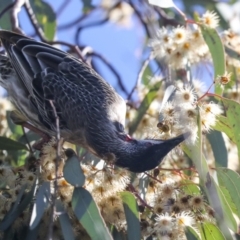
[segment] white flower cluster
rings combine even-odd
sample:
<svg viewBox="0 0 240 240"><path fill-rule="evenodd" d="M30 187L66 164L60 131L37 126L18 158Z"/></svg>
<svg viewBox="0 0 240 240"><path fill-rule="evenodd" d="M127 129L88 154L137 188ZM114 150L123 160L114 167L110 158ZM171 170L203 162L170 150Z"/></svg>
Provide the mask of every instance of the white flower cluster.
<svg viewBox="0 0 240 240"><path fill-rule="evenodd" d="M162 59L166 62L167 65L174 69L178 69L186 67L187 63L193 64L198 62L201 60L209 60L209 50L203 39L199 25L194 24L192 28L188 25L187 27L179 26L175 28L166 28L164 27L157 31L157 35L156 38L151 40L150 45L152 48L153 53L155 57ZM216 28L218 24L218 19L217 15L213 12L207 11L200 19L200 23L212 28Z"/></svg>
<svg viewBox="0 0 240 240"><path fill-rule="evenodd" d="M217 116L221 114L222 110L220 105L213 102L206 102L204 98L204 100L198 101L198 97L201 92L197 93L192 85L180 85L177 89L171 101L167 102L163 107L160 116L161 116L160 121L161 120L158 124L159 129L162 137L167 138L178 135L184 132L190 132L191 136L187 139L188 143L193 143L197 140L198 124L198 116L201 122L201 128L203 132L209 132L213 126L215 126L217 120Z"/></svg>

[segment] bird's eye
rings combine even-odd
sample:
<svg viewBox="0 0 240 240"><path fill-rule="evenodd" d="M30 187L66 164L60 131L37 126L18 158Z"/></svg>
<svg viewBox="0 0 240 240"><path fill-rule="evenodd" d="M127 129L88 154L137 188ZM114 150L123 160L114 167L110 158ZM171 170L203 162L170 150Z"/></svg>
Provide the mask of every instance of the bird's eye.
<svg viewBox="0 0 240 240"><path fill-rule="evenodd" d="M115 124L117 131L122 132L124 132L124 127L121 123L117 122L113 123Z"/></svg>

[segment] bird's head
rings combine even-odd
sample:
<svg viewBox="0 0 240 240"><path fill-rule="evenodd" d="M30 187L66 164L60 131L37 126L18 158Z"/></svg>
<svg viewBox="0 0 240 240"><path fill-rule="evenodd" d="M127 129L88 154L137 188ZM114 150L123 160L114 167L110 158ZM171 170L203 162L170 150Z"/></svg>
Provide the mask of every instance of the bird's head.
<svg viewBox="0 0 240 240"><path fill-rule="evenodd" d="M153 169L159 165L164 157L175 147L183 141L189 136L188 132L171 139L165 140L147 139L149 140L137 140L130 138L130 137L126 139L124 151L119 152L116 156L116 160L115 164L120 167L126 168L133 172L142 172L147 171Z"/></svg>

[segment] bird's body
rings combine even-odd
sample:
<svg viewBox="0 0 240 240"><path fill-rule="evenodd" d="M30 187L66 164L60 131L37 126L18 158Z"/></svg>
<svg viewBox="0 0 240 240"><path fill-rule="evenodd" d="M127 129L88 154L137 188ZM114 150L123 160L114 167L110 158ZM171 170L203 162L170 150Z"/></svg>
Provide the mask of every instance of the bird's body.
<svg viewBox="0 0 240 240"><path fill-rule="evenodd" d="M124 101L107 82L102 79L93 69L81 61L70 55L62 51L51 46L8 31L0 30L0 38L8 56L0 55L0 84L7 90L12 101L16 107L21 117L24 121L28 121L34 126L51 135L56 135L56 119L54 114L54 110L50 103L51 100L56 110L59 120L60 135L66 140L76 144L82 145L96 155L107 160L114 159L116 164L121 167L125 167L134 172L140 172L152 169L158 165L163 157L174 147L184 140L184 135L166 141L156 140L146 140L138 141L129 137L124 131L126 106Z"/></svg>

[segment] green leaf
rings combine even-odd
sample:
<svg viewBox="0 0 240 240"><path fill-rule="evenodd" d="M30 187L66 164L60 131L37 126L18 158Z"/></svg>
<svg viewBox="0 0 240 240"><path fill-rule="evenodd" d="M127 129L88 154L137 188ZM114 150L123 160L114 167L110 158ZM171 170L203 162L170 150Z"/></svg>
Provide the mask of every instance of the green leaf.
<svg viewBox="0 0 240 240"><path fill-rule="evenodd" d="M33 11L36 16L38 23L42 28L46 38L48 39L46 40L54 40L54 38L56 30L56 15L51 6L47 3L41 0L30 0L30 3L33 9Z"/></svg>
<svg viewBox="0 0 240 240"><path fill-rule="evenodd" d="M11 9L9 9L0 19L0 28L8 30L12 30L12 26L11 22L10 13ZM0 8L0 12L1 12L9 5L13 3L13 1L11 0L3 0L5 1L1 1Z"/></svg>
<svg viewBox="0 0 240 240"><path fill-rule="evenodd" d="M36 228L32 229L32 230L27 227L26 231L28 232L25 232L25 237L21 237L20 239L29 240L37 240L38 235L39 231L40 227L41 229L41 224L39 224Z"/></svg>
<svg viewBox="0 0 240 240"><path fill-rule="evenodd" d="M195 144L189 146L185 144L182 144L182 149L193 162L199 174L201 180L204 185L207 181L208 167L206 160L202 154L202 152L200 146L201 146L199 141L197 140Z"/></svg>
<svg viewBox="0 0 240 240"><path fill-rule="evenodd" d="M113 239L116 240L128 240L127 235L126 236L125 232L122 231L118 232L119 231L115 228L117 227L114 227L112 233Z"/></svg>
<svg viewBox="0 0 240 240"><path fill-rule="evenodd" d="M70 219L66 211L63 206L62 202L58 199L56 202L56 209L59 214L59 219L63 235L64 239L67 240L74 240L75 238L71 224Z"/></svg>
<svg viewBox="0 0 240 240"><path fill-rule="evenodd" d="M215 125L214 127L213 125L213 129L217 130L218 131L224 132L230 139L230 140L234 142L236 141L235 138L234 132L232 130L231 125L228 118L223 116L224 115L220 115L217 117L217 121Z"/></svg>
<svg viewBox="0 0 240 240"><path fill-rule="evenodd" d="M214 78L216 79L217 76L220 76L224 74L226 70L224 69L226 68L225 63L226 63L224 49L221 39L216 30L212 28L210 28L206 26L201 25L201 29L203 37L206 43L207 44L212 57L214 68ZM220 95L222 94L222 90L220 85L219 84L215 86L215 93Z"/></svg>
<svg viewBox="0 0 240 240"><path fill-rule="evenodd" d="M40 136L36 134L36 133L32 131L27 131L29 132L25 132L27 133L22 135L18 138L18 141L24 144L27 144L28 141L29 143L33 141L36 141L40 140Z"/></svg>
<svg viewBox="0 0 240 240"><path fill-rule="evenodd" d="M193 195L197 195L201 194L201 192L200 187L193 182L189 180L181 180L181 181L179 185L180 189L186 194Z"/></svg>
<svg viewBox="0 0 240 240"><path fill-rule="evenodd" d="M227 191L221 191L226 189L222 188L223 187L218 187L218 191L222 207L223 207L223 213L225 217L226 221L226 224L232 231L237 232L237 223L235 217L234 219L232 208L231 210L229 199L230 201L230 197Z"/></svg>
<svg viewBox="0 0 240 240"><path fill-rule="evenodd" d="M214 130L216 131L212 131L206 135L211 145L215 160L217 166L227 167L228 163L228 157L227 148L226 148L224 140L222 135L221 132Z"/></svg>
<svg viewBox="0 0 240 240"><path fill-rule="evenodd" d="M23 134L22 126L16 124L12 121L11 117L12 111L6 111L6 117L8 125L8 127L9 127L11 131L13 136L11 136L15 139L16 139Z"/></svg>
<svg viewBox="0 0 240 240"><path fill-rule="evenodd" d="M226 239L217 226L212 223L208 222L203 222L201 225L200 231L201 229L201 235L202 239L209 240L226 240Z"/></svg>
<svg viewBox="0 0 240 240"><path fill-rule="evenodd" d="M83 13L87 13L93 9L94 8L92 4L92 0L82 0L83 6Z"/></svg>
<svg viewBox="0 0 240 240"><path fill-rule="evenodd" d="M0 150L28 150L27 146L21 143L16 141L9 138L0 136Z"/></svg>
<svg viewBox="0 0 240 240"><path fill-rule="evenodd" d="M240 127L239 123L240 115L240 104L237 102L229 99L223 98L221 98L222 101L225 108L225 109L229 124L234 134L235 141L234 142L236 143L238 150L238 156L240 160Z"/></svg>
<svg viewBox="0 0 240 240"><path fill-rule="evenodd" d="M39 188L36 196L36 200L33 207L30 223L30 229L33 229L38 226L39 222L40 222L46 208L48 207L51 195L50 190L50 182L44 182Z"/></svg>
<svg viewBox="0 0 240 240"><path fill-rule="evenodd" d="M97 240L101 239L108 240L112 239L112 238L105 223L100 214L99 210L90 193L86 190L84 188L78 187L79 188L75 188L73 193L72 200L72 207L75 214L79 221L85 229L89 235L92 240Z"/></svg>
<svg viewBox="0 0 240 240"><path fill-rule="evenodd" d="M218 225L221 230L224 234L226 238L230 240L231 238L231 234L229 230L228 225L231 225L232 227L231 223L226 224L227 220L231 219L230 215L227 215L228 214L224 213L224 210L226 210L226 205L225 207L222 200L221 202L221 197L220 190L219 186L218 186L212 176L208 175L207 179L208 179L207 183L206 184L207 192L207 196L211 205L213 208L215 212L215 218L217 219Z"/></svg>
<svg viewBox="0 0 240 240"><path fill-rule="evenodd" d="M143 84L147 87L149 86L150 78L153 74L149 65L150 64L148 64L143 73L142 78L142 84Z"/></svg>
<svg viewBox="0 0 240 240"><path fill-rule="evenodd" d="M236 214L240 217L240 203L239 205L240 199L240 178L239 174L234 171L227 168L217 168L217 175L219 182L220 185L222 189L225 189L225 192L229 192L228 193L231 198L231 202L236 206L236 210L237 210Z"/></svg>
<svg viewBox="0 0 240 240"><path fill-rule="evenodd" d="M226 200L226 201L230 208L230 211L237 215L238 215L237 210L237 208L235 204L232 200L231 196L227 188L225 187L227 186L221 186L223 185L219 184L219 189L220 189L223 196Z"/></svg>
<svg viewBox="0 0 240 240"><path fill-rule="evenodd" d="M217 189L218 187L215 182L214 180L209 173L207 161L202 153L202 142L201 125L201 120L200 115L198 121L199 129L199 133L198 135L199 137L197 141L194 145L189 146L183 145L183 149L186 154L191 158L199 174L200 178L200 184L203 188L204 192L205 191L211 205L214 209L216 214L216 218L218 222L221 229L227 237L230 235L229 230L226 226L222 207L221 203Z"/></svg>
<svg viewBox="0 0 240 240"><path fill-rule="evenodd" d="M135 198L133 194L129 192L125 191L126 192L121 192L120 195L123 202L124 209L127 222L127 231L128 239L132 239L132 240L136 239L137 240L141 239L141 234L139 217L139 213L137 203Z"/></svg>
<svg viewBox="0 0 240 240"><path fill-rule="evenodd" d="M162 81L159 81L152 86L149 91L144 98L139 107L136 115L129 128L129 134L132 135L136 130L143 117L148 109L153 100L157 97L157 93L160 87L161 87Z"/></svg>
<svg viewBox="0 0 240 240"><path fill-rule="evenodd" d="M82 187L85 181L85 176L80 165L80 160L72 149L69 149L65 151L65 152L68 158L67 159L64 166L63 173L65 180L70 184L76 187Z"/></svg>
<svg viewBox="0 0 240 240"><path fill-rule="evenodd" d="M200 240L200 238L198 234L195 230L194 228L187 226L185 228L185 233L187 240Z"/></svg>

